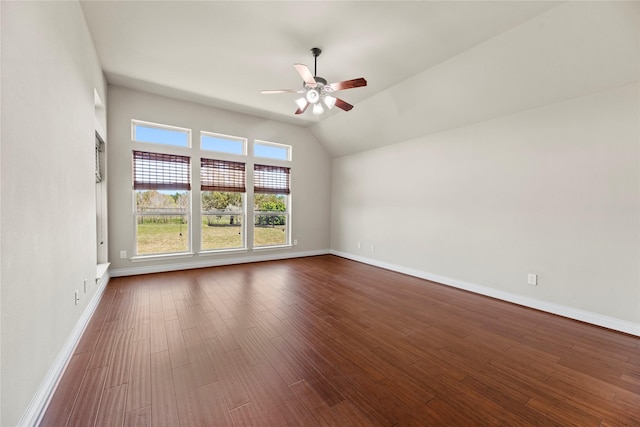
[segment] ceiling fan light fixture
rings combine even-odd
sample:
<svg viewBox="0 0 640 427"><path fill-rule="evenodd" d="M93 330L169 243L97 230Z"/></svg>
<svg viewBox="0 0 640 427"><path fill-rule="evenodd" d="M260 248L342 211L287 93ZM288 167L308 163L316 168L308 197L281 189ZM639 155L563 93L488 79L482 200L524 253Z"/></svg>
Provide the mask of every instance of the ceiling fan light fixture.
<svg viewBox="0 0 640 427"><path fill-rule="evenodd" d="M320 103L315 103L317 104L314 104L312 112L317 115L322 114L324 111L324 109Z"/></svg>
<svg viewBox="0 0 640 427"><path fill-rule="evenodd" d="M325 95L323 98L323 100L326 106L330 109L331 109L335 106L336 100L336 98L330 95Z"/></svg>
<svg viewBox="0 0 640 427"><path fill-rule="evenodd" d="M305 108L307 104L307 101L305 97L301 97L295 100L295 102L301 110Z"/></svg>
<svg viewBox="0 0 640 427"><path fill-rule="evenodd" d="M308 89L306 93L306 99L309 103L313 104L317 104L320 99L320 95L317 89Z"/></svg>

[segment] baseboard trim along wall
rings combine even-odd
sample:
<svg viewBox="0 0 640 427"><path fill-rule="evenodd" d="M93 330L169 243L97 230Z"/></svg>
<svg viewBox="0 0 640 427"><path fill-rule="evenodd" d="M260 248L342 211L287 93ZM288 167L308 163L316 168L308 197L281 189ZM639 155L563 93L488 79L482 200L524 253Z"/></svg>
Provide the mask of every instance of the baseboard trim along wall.
<svg viewBox="0 0 640 427"><path fill-rule="evenodd" d="M320 250L299 252L255 253L251 256L247 256L213 259L209 258L205 260L177 263L170 263L158 265L140 266L110 270L110 277L117 277L127 276L184 270L247 263L277 260L322 255L330 254L329 249Z"/></svg>
<svg viewBox="0 0 640 427"><path fill-rule="evenodd" d="M61 378L86 327L94 313L109 281L110 275L106 272L102 277L98 284L98 288L71 332L62 348L55 359L24 414L18 424L18 426L30 427L39 425L51 398Z"/></svg>
<svg viewBox="0 0 640 427"><path fill-rule="evenodd" d="M546 312L625 333L636 336L640 336L640 324L638 324L583 310L558 304L543 301L498 290L492 288L442 276L422 271L355 255L339 251L331 250L331 254L378 267L416 277L490 297Z"/></svg>

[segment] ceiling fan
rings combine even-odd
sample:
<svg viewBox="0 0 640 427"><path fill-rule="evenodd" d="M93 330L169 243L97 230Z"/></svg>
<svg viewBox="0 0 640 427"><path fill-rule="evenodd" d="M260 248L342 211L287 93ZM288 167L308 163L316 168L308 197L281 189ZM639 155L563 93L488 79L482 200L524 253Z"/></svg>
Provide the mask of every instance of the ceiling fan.
<svg viewBox="0 0 640 427"><path fill-rule="evenodd" d="M323 52L318 48L312 48L311 51L314 57L314 74L312 74L308 67L303 64L293 64L297 71L303 79L303 89L263 90L261 94L298 93L305 95L295 100L298 107L295 114L303 114L309 106L313 105L312 110L314 114L322 114L324 111L322 104L331 109L335 106L345 111L351 110L354 106L341 99L334 96L333 93L339 91L359 87L366 86L367 82L364 78L360 78L328 84L325 79L316 75L317 67L317 57Z"/></svg>

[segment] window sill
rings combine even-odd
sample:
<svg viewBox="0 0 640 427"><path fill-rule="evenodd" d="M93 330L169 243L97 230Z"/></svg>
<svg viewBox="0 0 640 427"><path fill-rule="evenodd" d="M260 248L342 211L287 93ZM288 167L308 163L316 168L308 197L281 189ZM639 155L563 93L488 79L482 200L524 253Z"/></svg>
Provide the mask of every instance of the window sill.
<svg viewBox="0 0 640 427"><path fill-rule="evenodd" d="M154 255L144 255L132 257L130 259L131 262L140 262L160 260L171 259L177 259L192 258L195 254L192 252L187 252L183 253L160 254Z"/></svg>
<svg viewBox="0 0 640 427"><path fill-rule="evenodd" d="M109 268L110 264L111 263L104 263L102 264L97 264L96 273L96 277L95 279L96 283L99 283L107 272Z"/></svg>
<svg viewBox="0 0 640 427"><path fill-rule="evenodd" d="M290 244L286 244L284 245L270 246L266 246L254 247L253 250L255 252L265 251L283 249L289 249L293 247L294 246Z"/></svg>
<svg viewBox="0 0 640 427"><path fill-rule="evenodd" d="M209 250L197 253L197 256L203 257L210 256L229 254L238 253L247 253L249 249L245 248L235 248L233 249Z"/></svg>

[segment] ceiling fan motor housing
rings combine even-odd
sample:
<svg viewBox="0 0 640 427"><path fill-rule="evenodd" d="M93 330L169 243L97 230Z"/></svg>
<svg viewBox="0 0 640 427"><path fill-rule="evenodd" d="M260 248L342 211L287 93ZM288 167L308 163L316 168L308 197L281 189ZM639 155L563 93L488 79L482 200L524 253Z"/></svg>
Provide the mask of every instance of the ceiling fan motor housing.
<svg viewBox="0 0 640 427"><path fill-rule="evenodd" d="M326 93L331 91L331 87L327 83L326 79L319 77L314 77L317 85L315 88L311 88L306 82L303 85L306 92L305 97L309 103L314 104L320 101L321 94Z"/></svg>

